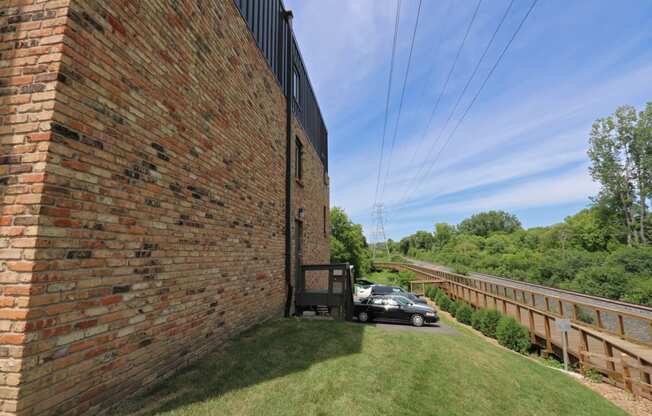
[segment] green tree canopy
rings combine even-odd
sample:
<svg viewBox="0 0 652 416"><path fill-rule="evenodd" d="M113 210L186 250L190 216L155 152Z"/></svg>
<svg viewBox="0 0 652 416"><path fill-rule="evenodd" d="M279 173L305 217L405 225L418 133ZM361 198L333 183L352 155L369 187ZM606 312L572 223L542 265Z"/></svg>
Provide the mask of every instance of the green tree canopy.
<svg viewBox="0 0 652 416"><path fill-rule="evenodd" d="M490 234L496 232L500 232L511 233L521 229L521 223L515 215L502 211L489 211L476 214L458 224L458 230L463 233L486 237Z"/></svg>
<svg viewBox="0 0 652 416"><path fill-rule="evenodd" d="M343 263L348 262L354 266L356 275L361 276L368 272L370 265L370 257L367 248L367 243L360 224L354 224L340 207L333 207L330 213L331 235L331 262L338 263Z"/></svg>

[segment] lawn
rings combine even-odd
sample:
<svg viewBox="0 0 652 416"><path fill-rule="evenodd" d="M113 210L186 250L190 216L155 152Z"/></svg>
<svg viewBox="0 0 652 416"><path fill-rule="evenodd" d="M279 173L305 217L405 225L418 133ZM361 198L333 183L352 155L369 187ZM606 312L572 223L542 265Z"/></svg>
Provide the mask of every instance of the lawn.
<svg viewBox="0 0 652 416"><path fill-rule="evenodd" d="M464 415L560 415L623 416L627 415L606 400L562 373L490 344L460 327L458 336L422 332L389 330L362 324L292 319L278 320L249 330L229 345L224 351L214 353L156 387L149 394L130 401L119 411L120 415L201 416L234 415Z"/></svg>
<svg viewBox="0 0 652 416"><path fill-rule="evenodd" d="M398 285L397 279L398 273L395 271L384 269L379 271L378 271L367 274L364 278L368 280L372 281L378 284L387 285Z"/></svg>

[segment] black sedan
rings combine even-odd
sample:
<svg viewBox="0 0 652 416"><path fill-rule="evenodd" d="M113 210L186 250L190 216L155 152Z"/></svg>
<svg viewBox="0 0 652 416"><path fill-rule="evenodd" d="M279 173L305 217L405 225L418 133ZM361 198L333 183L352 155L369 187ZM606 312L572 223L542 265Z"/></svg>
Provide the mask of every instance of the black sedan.
<svg viewBox="0 0 652 416"><path fill-rule="evenodd" d="M402 296L370 296L355 305L355 314L360 322L367 322L373 320L380 320L394 322L408 322L415 326L419 327L426 323L436 323L439 319L435 310L430 307L413 303L408 299Z"/></svg>
<svg viewBox="0 0 652 416"><path fill-rule="evenodd" d="M415 294L411 292L409 292L398 286L374 285L371 289L371 295L399 295L409 299L411 302L420 304L427 305L427 300L419 297Z"/></svg>

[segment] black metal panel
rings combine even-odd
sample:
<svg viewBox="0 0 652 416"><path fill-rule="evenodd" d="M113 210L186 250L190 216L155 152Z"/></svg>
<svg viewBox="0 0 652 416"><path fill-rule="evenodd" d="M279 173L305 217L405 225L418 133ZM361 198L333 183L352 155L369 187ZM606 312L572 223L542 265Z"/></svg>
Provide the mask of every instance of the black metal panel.
<svg viewBox="0 0 652 416"><path fill-rule="evenodd" d="M292 62L288 64L285 51L287 43L287 24L283 18L284 8L281 0L234 0L234 3L247 23L257 44L275 75L282 89L285 93L287 71L296 68L300 77L299 94L299 102L292 105L294 114L307 134L323 163L324 169L328 171L328 134L325 124L294 35L292 37L294 53Z"/></svg>

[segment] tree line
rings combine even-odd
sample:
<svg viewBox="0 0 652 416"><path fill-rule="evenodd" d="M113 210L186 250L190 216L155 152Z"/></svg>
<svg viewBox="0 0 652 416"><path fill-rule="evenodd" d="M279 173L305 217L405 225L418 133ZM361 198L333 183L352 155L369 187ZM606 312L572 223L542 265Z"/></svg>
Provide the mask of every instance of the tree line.
<svg viewBox="0 0 652 416"><path fill-rule="evenodd" d="M476 214L456 224L436 223L433 231L420 231L391 244L391 249L404 255L445 264L462 273L470 270L514 278L652 306L652 221L648 212L652 196L652 103L648 103L640 113L632 106L619 107L612 115L599 119L593 124L589 137L590 174L600 185L600 193L591 199L590 206L554 225L524 229L515 215L502 211L493 211Z"/></svg>

